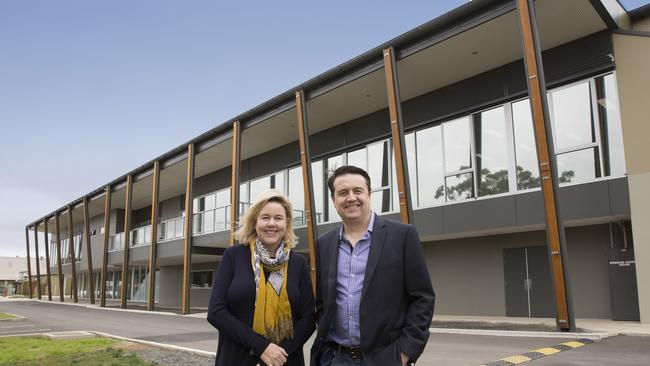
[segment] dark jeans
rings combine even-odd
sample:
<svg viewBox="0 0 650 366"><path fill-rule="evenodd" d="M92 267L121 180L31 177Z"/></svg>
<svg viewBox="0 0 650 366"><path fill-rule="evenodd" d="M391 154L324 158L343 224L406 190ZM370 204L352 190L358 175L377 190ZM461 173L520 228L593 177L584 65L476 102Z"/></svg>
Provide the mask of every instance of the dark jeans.
<svg viewBox="0 0 650 366"><path fill-rule="evenodd" d="M330 346L328 344L325 348L320 360L320 366L365 366L363 359L353 359L350 355L343 353L339 353Z"/></svg>

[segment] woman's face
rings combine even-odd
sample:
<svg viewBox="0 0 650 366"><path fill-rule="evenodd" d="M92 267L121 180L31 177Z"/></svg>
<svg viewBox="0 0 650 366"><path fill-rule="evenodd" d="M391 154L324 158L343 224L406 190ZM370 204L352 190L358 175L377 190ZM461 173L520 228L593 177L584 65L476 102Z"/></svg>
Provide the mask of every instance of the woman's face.
<svg viewBox="0 0 650 366"><path fill-rule="evenodd" d="M258 237L263 245L271 249L275 249L285 235L287 222L286 219L286 213L284 208L279 202L269 202L264 206L263 206L256 220L255 229Z"/></svg>

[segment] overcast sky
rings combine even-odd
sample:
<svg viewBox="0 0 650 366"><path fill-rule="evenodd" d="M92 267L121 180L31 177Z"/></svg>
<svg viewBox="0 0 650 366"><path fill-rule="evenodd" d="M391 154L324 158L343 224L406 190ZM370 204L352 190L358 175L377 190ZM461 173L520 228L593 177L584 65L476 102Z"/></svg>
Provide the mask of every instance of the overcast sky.
<svg viewBox="0 0 650 366"><path fill-rule="evenodd" d="M25 255L25 225L229 119L307 80L466 2L460 0L399 2L370 0L309 2L301 1L174 1L0 0L0 256ZM623 0L624 7L633 9L649 0Z"/></svg>

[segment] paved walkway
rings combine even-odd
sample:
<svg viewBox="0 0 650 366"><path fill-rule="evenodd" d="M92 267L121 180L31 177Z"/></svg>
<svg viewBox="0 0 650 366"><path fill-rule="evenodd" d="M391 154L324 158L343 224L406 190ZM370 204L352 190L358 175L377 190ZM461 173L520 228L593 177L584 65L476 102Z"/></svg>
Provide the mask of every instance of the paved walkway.
<svg viewBox="0 0 650 366"><path fill-rule="evenodd" d="M529 362L529 364L553 364L553 360L571 359L591 351L617 359L622 357L611 351L617 347L633 360L628 365L647 365L647 362L633 363L650 358L650 337L613 337L617 332L632 335L650 335L650 327L636 322L618 322L603 320L578 319L577 327L593 332L586 334L490 330L433 329L429 342L420 360L419 365L443 365L448 366L481 365L513 355L524 354L530 351L574 341L570 338L589 337L596 342L577 349L560 353ZM121 337L198 350L205 354L216 352L217 332L205 319L206 313L201 313L184 316L168 313L108 308L102 309L92 305L25 300L8 300L0 297L0 311L25 316L23 321L0 322L0 335L40 333L47 332L81 330L101 332ZM435 321L458 322L464 321L490 323L513 323L521 326L539 324L554 327L554 319L532 319L524 318L435 316ZM305 345L305 353L308 357L311 341Z"/></svg>

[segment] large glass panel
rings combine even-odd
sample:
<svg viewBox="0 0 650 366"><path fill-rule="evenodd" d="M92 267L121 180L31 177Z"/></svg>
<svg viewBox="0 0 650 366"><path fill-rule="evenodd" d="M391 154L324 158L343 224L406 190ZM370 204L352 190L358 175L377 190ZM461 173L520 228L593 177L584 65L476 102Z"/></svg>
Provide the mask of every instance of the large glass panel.
<svg viewBox="0 0 650 366"><path fill-rule="evenodd" d="M204 211L203 224L203 233L214 232L215 230L214 224L215 220L215 212L214 210L210 210L205 212Z"/></svg>
<svg viewBox="0 0 650 366"><path fill-rule="evenodd" d="M316 223L320 222L323 220L324 194L323 161L319 159L319 161L312 162L312 167L311 165L312 173L313 187L314 201L316 216Z"/></svg>
<svg viewBox="0 0 650 366"><path fill-rule="evenodd" d="M443 125L444 135L445 169L447 173L451 173L471 168L471 140L470 117L465 117L452 121L448 122Z"/></svg>
<svg viewBox="0 0 650 366"><path fill-rule="evenodd" d="M594 179L598 176L597 173L599 169L594 162L598 160L598 148L589 148L582 150L557 155L558 177L560 183L575 183L589 181Z"/></svg>
<svg viewBox="0 0 650 366"><path fill-rule="evenodd" d="M184 236L184 223L182 219L177 219L175 223L176 229L175 236L179 238Z"/></svg>
<svg viewBox="0 0 650 366"><path fill-rule="evenodd" d="M592 120L592 112L591 108L589 84L588 81L562 89L553 91L550 93L552 104L552 115L554 128L556 152L591 143L596 141Z"/></svg>
<svg viewBox="0 0 650 366"><path fill-rule="evenodd" d="M378 212L387 212L391 210L390 182L389 165L389 145L388 141L382 141L378 143L368 145L368 173L370 177L373 191L371 198L372 200L372 208Z"/></svg>
<svg viewBox="0 0 650 366"><path fill-rule="evenodd" d="M144 228L145 236L145 243L150 244L151 242L151 226L149 225Z"/></svg>
<svg viewBox="0 0 650 366"><path fill-rule="evenodd" d="M304 217L304 194L301 166L289 169L288 174L288 196L292 203L294 208L294 226L297 227L305 224Z"/></svg>
<svg viewBox="0 0 650 366"><path fill-rule="evenodd" d="M336 155L338 156L331 157L327 159L327 178L331 176L336 169L344 165L343 155ZM334 222L341 221L340 217L337 212L333 204L331 197L331 193L327 189L326 196L326 200L328 204L328 216L327 221ZM327 182L327 179L325 181Z"/></svg>
<svg viewBox="0 0 650 366"><path fill-rule="evenodd" d="M515 147L517 178L517 188L520 190L538 187L540 186L540 180L536 150L536 146L531 112L530 108L529 99L525 99L512 104L512 113Z"/></svg>
<svg viewBox="0 0 650 366"><path fill-rule="evenodd" d="M456 201L474 197L473 173L463 173L465 174L460 174L446 177L447 201Z"/></svg>
<svg viewBox="0 0 650 366"><path fill-rule="evenodd" d="M285 191L284 178L284 172L279 172L273 175L273 188L280 191L281 192L286 193Z"/></svg>
<svg viewBox="0 0 650 366"><path fill-rule="evenodd" d="M212 286L213 275L213 271L199 271L195 272L192 272L192 288L211 288Z"/></svg>
<svg viewBox="0 0 650 366"><path fill-rule="evenodd" d="M419 206L427 206L443 202L445 201L443 184L444 176L442 152L442 138L440 126L436 126L421 130L416 132L417 164L417 183Z"/></svg>
<svg viewBox="0 0 650 366"><path fill-rule="evenodd" d="M483 196L508 192L509 187L508 182L508 145L506 137L506 128L505 111L504 107L499 107L481 113L475 116L474 123L476 162L477 171L480 175L480 179L478 187L478 195Z"/></svg>
<svg viewBox="0 0 650 366"><path fill-rule="evenodd" d="M351 165L367 170L367 160L366 156L367 152L365 148L362 149L353 151L347 153L347 165Z"/></svg>
<svg viewBox="0 0 650 366"><path fill-rule="evenodd" d="M625 175L626 171L620 115L616 82L614 74L610 74L602 77L596 78L597 97L598 109L601 123L603 146L603 158L606 163L605 175L620 176Z"/></svg>
<svg viewBox="0 0 650 366"><path fill-rule="evenodd" d="M245 203L250 203L250 198L248 192L248 185L247 183L244 183L240 184L240 192L239 199L240 197L240 202ZM243 205L240 208L240 215L242 210Z"/></svg>
<svg viewBox="0 0 650 366"><path fill-rule="evenodd" d="M215 207L216 209L216 198L215 194L209 194L204 197L204 210L213 210Z"/></svg>
<svg viewBox="0 0 650 366"><path fill-rule="evenodd" d="M405 146L407 163L409 175L409 182L412 202L412 207L416 207L418 202L417 179L417 161L415 137L415 133L410 133L405 135ZM398 201L397 182L394 180L393 187L394 206L398 206ZM395 171L392 176L396 177ZM395 164L393 155L393 165Z"/></svg>
<svg viewBox="0 0 650 366"><path fill-rule="evenodd" d="M174 238L176 229L175 226L175 221L168 221L166 224L166 239L168 240Z"/></svg>
<svg viewBox="0 0 650 366"><path fill-rule="evenodd" d="M218 191L216 194L216 207L222 207L226 206L230 204L231 195L230 188L229 188Z"/></svg>
<svg viewBox="0 0 650 366"><path fill-rule="evenodd" d="M270 183L270 177L269 176L250 181L250 195L251 203L255 201L259 195L269 190L271 186Z"/></svg>

